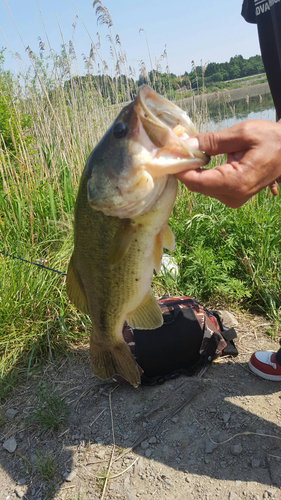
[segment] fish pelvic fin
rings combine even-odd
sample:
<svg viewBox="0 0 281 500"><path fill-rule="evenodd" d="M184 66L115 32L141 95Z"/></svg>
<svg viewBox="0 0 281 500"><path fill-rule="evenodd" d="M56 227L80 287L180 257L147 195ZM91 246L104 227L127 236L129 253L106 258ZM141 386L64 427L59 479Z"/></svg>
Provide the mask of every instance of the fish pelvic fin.
<svg viewBox="0 0 281 500"><path fill-rule="evenodd" d="M154 268L157 274L158 273L160 272L163 252L163 238L162 231L156 235L153 252Z"/></svg>
<svg viewBox="0 0 281 500"><path fill-rule="evenodd" d="M162 315L161 310L155 298L150 290L144 298L140 305L133 311L127 315L126 319L128 323L132 328L141 329L154 329L160 327L163 323L163 319Z"/></svg>
<svg viewBox="0 0 281 500"><path fill-rule="evenodd" d="M128 346L123 342L108 346L100 345L91 339L90 348L90 357L92 370L94 375L103 380L109 379L117 375L122 377L135 387L138 387L140 383L140 373L138 367Z"/></svg>
<svg viewBox="0 0 281 500"><path fill-rule="evenodd" d="M164 228L157 234L155 239L153 252L154 266L156 273L159 273L161 268L163 252L163 247L167 248L169 251L173 251L175 248L175 238L173 233L170 227L166 224Z"/></svg>
<svg viewBox="0 0 281 500"><path fill-rule="evenodd" d="M73 260L73 255L70 260L67 272L66 285L66 290L69 298L72 303L82 312L89 315L87 300L83 284L78 272L75 267Z"/></svg>
<svg viewBox="0 0 281 500"><path fill-rule="evenodd" d="M167 223L163 231L163 246L170 251L174 251L175 247L175 237L171 229Z"/></svg>

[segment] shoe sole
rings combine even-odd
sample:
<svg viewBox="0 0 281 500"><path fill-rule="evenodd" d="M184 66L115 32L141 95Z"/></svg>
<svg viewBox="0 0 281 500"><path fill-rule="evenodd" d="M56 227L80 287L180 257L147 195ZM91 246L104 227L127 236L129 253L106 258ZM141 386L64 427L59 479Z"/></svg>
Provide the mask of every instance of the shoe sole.
<svg viewBox="0 0 281 500"><path fill-rule="evenodd" d="M273 375L267 374L259 370L256 367L255 368L249 360L248 364L251 371L260 377L267 380L274 381L281 381L281 375Z"/></svg>

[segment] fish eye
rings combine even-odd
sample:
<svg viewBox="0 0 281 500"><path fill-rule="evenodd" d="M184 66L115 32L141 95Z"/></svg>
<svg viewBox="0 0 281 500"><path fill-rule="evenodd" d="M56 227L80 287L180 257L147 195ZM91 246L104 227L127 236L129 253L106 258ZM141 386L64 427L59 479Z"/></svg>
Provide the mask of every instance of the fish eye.
<svg viewBox="0 0 281 500"><path fill-rule="evenodd" d="M124 123L120 122L114 126L113 133L113 135L117 138L122 138L126 136L127 132L127 127Z"/></svg>

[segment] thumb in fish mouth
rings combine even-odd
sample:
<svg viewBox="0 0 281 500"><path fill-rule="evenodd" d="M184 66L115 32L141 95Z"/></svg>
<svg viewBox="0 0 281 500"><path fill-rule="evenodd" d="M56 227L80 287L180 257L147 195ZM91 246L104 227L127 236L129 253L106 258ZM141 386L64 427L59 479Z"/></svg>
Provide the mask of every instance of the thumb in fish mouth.
<svg viewBox="0 0 281 500"><path fill-rule="evenodd" d="M194 149L200 150L199 146L199 142L197 138L198 137L191 137L185 140L185 141L187 145Z"/></svg>

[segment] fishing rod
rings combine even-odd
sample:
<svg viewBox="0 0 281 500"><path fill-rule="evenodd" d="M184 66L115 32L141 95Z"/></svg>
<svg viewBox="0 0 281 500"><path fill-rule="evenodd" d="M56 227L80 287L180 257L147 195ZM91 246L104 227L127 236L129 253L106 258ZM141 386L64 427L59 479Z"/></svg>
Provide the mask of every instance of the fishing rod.
<svg viewBox="0 0 281 500"><path fill-rule="evenodd" d="M6 253L7 252L0 251L0 254L4 255L6 257L10 257L10 258L19 260L23 262L31 264L44 269L52 271L56 273L61 274L65 276L67 275L67 273L48 267L44 264L44 262L48 262L44 259L38 259L39 262L33 262L14 255Z"/></svg>

